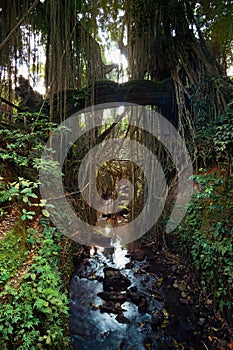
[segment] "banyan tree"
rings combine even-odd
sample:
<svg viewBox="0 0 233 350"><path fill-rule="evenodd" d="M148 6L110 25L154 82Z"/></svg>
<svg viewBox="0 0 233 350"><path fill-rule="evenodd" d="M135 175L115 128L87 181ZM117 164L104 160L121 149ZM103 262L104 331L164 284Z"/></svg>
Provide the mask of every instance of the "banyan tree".
<svg viewBox="0 0 233 350"><path fill-rule="evenodd" d="M15 1L13 0L8 2L0 1L0 19L1 31L0 38L1 92L1 96L11 100L14 98L14 86L18 83L20 67L24 66L24 75L26 69L26 78L30 79L31 84L35 85L42 74L44 78L44 84L51 99L54 92L60 91L70 88L80 88L93 81L105 78L107 72L108 72L116 66L105 65L101 56L101 48L96 39L97 32L96 27L96 19L91 4L86 4L79 1L72 0L63 2L55 0L49 1Z"/></svg>
<svg viewBox="0 0 233 350"><path fill-rule="evenodd" d="M192 134L192 128L198 127L198 122L195 118L196 110L192 110L191 105L193 96L198 99L205 97L208 110L206 114L211 118L216 118L224 109L231 96L231 87L224 74L211 44L215 43L213 33L210 39L210 45L206 43L207 33L204 38L204 30L208 29L208 23L201 23L197 16L201 10L207 19L210 12L221 5L225 20L228 25L228 41L224 39L228 46L228 54L232 41L229 33L232 21L231 5L226 1L199 1L201 2L171 0L167 2L156 0L128 0L124 2L113 0L107 2L103 0L96 2L77 0L70 0L63 2L55 0L47 1L0 1L0 18L1 32L0 37L1 95L11 101L14 97L14 87L17 83L20 67L23 63L27 69L27 74L33 84L43 74L46 89L51 99L54 92L71 88L79 89L97 80L106 79L106 74L118 65L105 65L100 35L105 36L108 44L112 41L118 42L119 47L128 60L128 80L142 79L160 81L169 78L173 81L175 94L174 105L174 110L180 130L183 134L185 125ZM208 21L218 24L215 13ZM40 57L45 55L45 66L41 65L44 58ZM212 27L209 32L214 32Z"/></svg>

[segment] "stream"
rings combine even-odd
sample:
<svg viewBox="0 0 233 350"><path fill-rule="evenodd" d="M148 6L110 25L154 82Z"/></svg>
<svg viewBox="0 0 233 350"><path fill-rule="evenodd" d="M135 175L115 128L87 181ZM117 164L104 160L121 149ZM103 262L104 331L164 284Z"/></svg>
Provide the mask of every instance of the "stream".
<svg viewBox="0 0 233 350"><path fill-rule="evenodd" d="M190 307L187 303L180 303L181 288L171 287L164 289L163 282L165 276L161 277L155 270L160 268L155 262L159 259L153 251L140 249L132 250L132 245L127 248L116 243L113 248L86 248L77 264L77 269L71 281L70 288L70 326L74 350L99 350L120 350L133 349L137 350L148 349L195 349L199 350L207 348L202 344L200 331L201 327L200 321L194 320ZM175 275L175 265L171 265ZM163 270L164 276L167 270Z"/></svg>
<svg viewBox="0 0 233 350"><path fill-rule="evenodd" d="M82 251L74 260L76 270L70 281L70 328L73 346L73 350L168 350L172 349L189 350L207 350L226 349L226 344L230 341L220 319L216 318L212 306L212 301L202 295L193 270L190 266L175 253L171 253L164 251L155 251L151 248L143 246L139 240L122 247L120 239L116 239L109 248L103 248L94 243L92 247L84 246ZM98 226L106 228L106 232L112 227L122 225L127 229L128 215L124 213L113 217L101 213L108 211L103 206L109 203L105 200L98 215Z"/></svg>

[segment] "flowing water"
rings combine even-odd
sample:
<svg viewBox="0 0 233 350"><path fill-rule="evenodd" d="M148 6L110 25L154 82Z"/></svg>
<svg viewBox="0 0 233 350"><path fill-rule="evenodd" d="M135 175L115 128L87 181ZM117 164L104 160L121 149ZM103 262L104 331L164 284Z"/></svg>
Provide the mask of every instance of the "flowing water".
<svg viewBox="0 0 233 350"><path fill-rule="evenodd" d="M204 349L199 338L200 334L190 320L190 312L188 307L184 305L179 305L179 298L170 291L167 295L161 284L160 278L153 272L153 264L145 257L139 252L139 258L130 256L126 248L117 245L112 248L93 248L84 254L71 281L70 290L70 326L74 350L121 350L132 349L136 350L149 349L162 349L166 350L173 349L189 350L193 349L198 350ZM110 278L115 278L114 283L109 285ZM169 317L169 312L173 312L173 319ZM122 287L118 286L122 283Z"/></svg>
<svg viewBox="0 0 233 350"><path fill-rule="evenodd" d="M111 248L105 249L99 249L96 254L92 250L88 261L78 269L73 277L71 284L71 303L70 307L71 317L71 329L74 345L74 349L104 349L108 350L113 349L145 349L145 345L146 337L153 336L150 324L151 318L150 312L154 310L162 310L163 306L155 299L149 297L149 291L156 282L156 275L149 276L141 274L136 275L135 273L145 262L137 262L133 269L125 269L125 264L129 263L130 259L125 257L127 250L119 246L112 251ZM121 305L124 315L130 323L126 324L119 323L116 319L116 315L112 313L102 313L98 307L103 304L103 300L96 294L103 291L103 285L102 280L105 276L103 271L106 266L113 267L120 270L122 274L130 280L132 286L137 286L138 292L143 294L149 301L147 308L147 312L140 313L137 306L130 301L126 301Z"/></svg>
<svg viewBox="0 0 233 350"><path fill-rule="evenodd" d="M195 327L190 320L190 308L179 303L179 293L163 289L162 279L159 275L160 265L156 268L153 258L154 252L149 252L141 247L135 250L135 246L122 247L117 239L110 248L86 248L77 264L77 269L71 280L70 289L70 326L74 350L124 350L165 349L198 350L205 349L200 342L199 336L200 332ZM112 220L99 214L98 225L106 228L107 233ZM114 219L114 225L123 225L126 220L122 217ZM166 276L166 267L164 272Z"/></svg>

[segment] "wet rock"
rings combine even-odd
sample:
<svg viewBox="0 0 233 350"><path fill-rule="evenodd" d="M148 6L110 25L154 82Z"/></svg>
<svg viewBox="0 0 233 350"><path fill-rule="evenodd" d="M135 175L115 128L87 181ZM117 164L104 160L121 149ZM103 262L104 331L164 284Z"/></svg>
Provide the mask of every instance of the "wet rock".
<svg viewBox="0 0 233 350"><path fill-rule="evenodd" d="M157 288L154 288L154 289L151 294L153 298L159 301L162 301L163 299L163 298L160 292Z"/></svg>
<svg viewBox="0 0 233 350"><path fill-rule="evenodd" d="M111 313L115 314L120 315L124 312L122 311L126 311L127 310L123 309L119 306L117 306L111 303L106 303L104 304L99 306L100 312L103 313Z"/></svg>
<svg viewBox="0 0 233 350"><path fill-rule="evenodd" d="M89 260L89 257L87 257L83 259L83 265L86 266L91 266L91 264Z"/></svg>
<svg viewBox="0 0 233 350"><path fill-rule="evenodd" d="M119 323L126 324L130 324L130 320L127 318L122 314L120 316L119 314L116 318L116 319Z"/></svg>
<svg viewBox="0 0 233 350"><path fill-rule="evenodd" d="M127 300L127 296L126 293L112 292L101 292L97 294L100 298L106 301L110 301L114 302L123 303Z"/></svg>
<svg viewBox="0 0 233 350"><path fill-rule="evenodd" d="M104 291L110 291L108 292L114 291L118 292L121 291L126 290L131 284L130 280L123 275L121 273L118 269L115 269L110 267L106 267L105 269L104 267L104 274L103 287Z"/></svg>
<svg viewBox="0 0 233 350"><path fill-rule="evenodd" d="M152 312L151 325L153 330L158 329L156 328L160 327L164 320L164 315L161 311L155 310L157 311Z"/></svg>
<svg viewBox="0 0 233 350"><path fill-rule="evenodd" d="M106 338L109 334L109 331L107 331L97 334L97 337L95 337L99 340L106 339Z"/></svg>
<svg viewBox="0 0 233 350"><path fill-rule="evenodd" d="M90 257L90 251L91 247L87 246L89 247L85 247L87 248L83 251L82 256L82 257L84 260Z"/></svg>
<svg viewBox="0 0 233 350"><path fill-rule="evenodd" d="M134 304L138 306L140 303L142 299L142 295L141 294L140 295L136 286L132 286L134 287L129 288L127 292L127 295L131 300Z"/></svg>
<svg viewBox="0 0 233 350"><path fill-rule="evenodd" d="M94 304L93 302L90 302L90 306L93 311L94 309L94 311L99 309L99 306Z"/></svg>
<svg viewBox="0 0 233 350"><path fill-rule="evenodd" d="M138 309L139 313L144 313L146 312L148 307L148 303L146 299L146 298L143 297L141 300L139 306L138 304Z"/></svg>
<svg viewBox="0 0 233 350"><path fill-rule="evenodd" d="M132 269L134 266L135 265L134 262L130 262L126 264L125 265L125 269Z"/></svg>
<svg viewBox="0 0 233 350"><path fill-rule="evenodd" d="M131 257L133 260L142 261L144 260L146 256L143 250L139 249L137 249L131 253Z"/></svg>
<svg viewBox="0 0 233 350"><path fill-rule="evenodd" d="M142 283L144 284L148 284L146 283L150 282L150 278L149 275L146 275L143 280Z"/></svg>
<svg viewBox="0 0 233 350"><path fill-rule="evenodd" d="M96 276L96 280L101 283L103 282L103 277L101 276Z"/></svg>

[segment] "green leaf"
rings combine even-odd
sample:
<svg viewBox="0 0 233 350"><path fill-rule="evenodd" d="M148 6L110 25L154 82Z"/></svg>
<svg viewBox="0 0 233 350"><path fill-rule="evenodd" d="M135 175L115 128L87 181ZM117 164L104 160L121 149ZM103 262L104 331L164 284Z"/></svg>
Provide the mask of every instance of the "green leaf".
<svg viewBox="0 0 233 350"><path fill-rule="evenodd" d="M50 214L47 210L43 209L42 212L42 213L45 217L49 217L50 215Z"/></svg>
<svg viewBox="0 0 233 350"><path fill-rule="evenodd" d="M27 195L33 198L38 198L38 197L35 193L31 192L33 193L30 193Z"/></svg>
<svg viewBox="0 0 233 350"><path fill-rule="evenodd" d="M40 202L41 203L38 205L42 206L46 206L44 205L48 202L47 201L46 199L41 199Z"/></svg>
<svg viewBox="0 0 233 350"><path fill-rule="evenodd" d="M47 345L51 344L51 337L49 335L46 339L46 344L49 344Z"/></svg>
<svg viewBox="0 0 233 350"><path fill-rule="evenodd" d="M32 192L30 188L25 188L19 192L23 194L26 193L31 193Z"/></svg>
<svg viewBox="0 0 233 350"><path fill-rule="evenodd" d="M35 273L31 273L30 276L33 281L36 279L36 274Z"/></svg>

